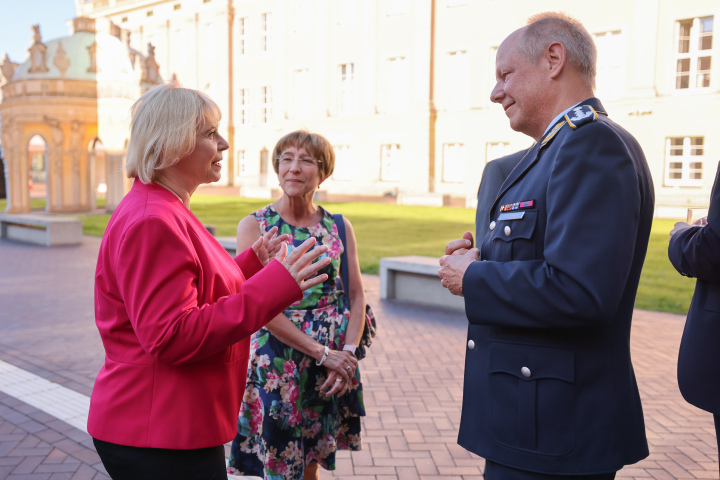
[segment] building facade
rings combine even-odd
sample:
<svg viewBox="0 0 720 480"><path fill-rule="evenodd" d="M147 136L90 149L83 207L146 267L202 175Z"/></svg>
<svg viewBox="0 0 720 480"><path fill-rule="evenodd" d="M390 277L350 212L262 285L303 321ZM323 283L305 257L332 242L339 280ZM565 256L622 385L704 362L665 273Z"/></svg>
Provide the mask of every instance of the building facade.
<svg viewBox="0 0 720 480"><path fill-rule="evenodd" d="M105 17L129 32L132 45L139 49L152 42L162 75L208 93L221 106L224 116L221 127L231 146L222 183L239 186L244 196L270 196L277 185L269 156L278 137L302 127L326 135L336 148L336 172L322 186L330 195L396 195L399 201L435 202L451 196L466 199L471 206L486 162L529 146L533 140L512 131L502 109L488 100L494 84L494 56L499 45L510 32L524 25L530 15L547 10L561 10L580 20L595 37L598 50L597 96L602 100L611 117L635 135L643 147L654 177L658 216L684 216L686 207L706 205L720 156L720 141L713 134L720 126L720 65L714 25L720 14L718 0L610 0L599 2L496 0L75 0L78 16Z"/></svg>

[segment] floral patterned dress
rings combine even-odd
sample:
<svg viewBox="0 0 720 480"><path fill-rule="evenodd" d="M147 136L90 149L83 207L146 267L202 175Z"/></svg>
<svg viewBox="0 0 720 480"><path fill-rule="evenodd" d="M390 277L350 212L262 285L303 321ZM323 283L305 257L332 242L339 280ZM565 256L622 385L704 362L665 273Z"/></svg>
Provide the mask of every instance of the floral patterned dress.
<svg viewBox="0 0 720 480"><path fill-rule="evenodd" d="M232 444L228 470L230 474L257 476L270 480L291 479L299 480L303 478L305 465L314 461L327 470L335 470L335 453L337 449L361 450L361 418L365 413L359 367L352 379L348 392L341 396L326 397L319 393L319 388L327 378L327 368L316 365L316 360L283 343L264 328L253 334L246 388L239 416L238 433ZM318 273L328 273L328 280L304 292L304 298L287 309L284 313L298 328L318 342L334 350L342 350L349 319L349 314L342 292L336 288L343 245L339 237L333 215L322 209L323 219L311 228L290 226L279 215L273 206L269 206L253 213L263 233L277 225L279 234L290 234L292 246L297 246L311 236L315 237L318 245L326 245L330 249L320 259L327 255L331 257L331 264Z"/></svg>

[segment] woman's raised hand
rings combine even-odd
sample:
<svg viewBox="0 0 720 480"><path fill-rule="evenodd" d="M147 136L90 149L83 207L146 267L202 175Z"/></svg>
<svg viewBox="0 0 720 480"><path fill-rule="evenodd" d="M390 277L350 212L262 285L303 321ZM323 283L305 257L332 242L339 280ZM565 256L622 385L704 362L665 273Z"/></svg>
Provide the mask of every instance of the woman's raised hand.
<svg viewBox="0 0 720 480"><path fill-rule="evenodd" d="M272 227L252 245L252 248L263 265L266 265L280 252L281 246L289 240L290 236L289 234L285 234L278 236L276 236L278 229L277 227Z"/></svg>
<svg viewBox="0 0 720 480"><path fill-rule="evenodd" d="M302 291L304 291L327 280L328 274L323 274L310 277L330 264L332 258L328 257L313 263L311 262L328 251L328 246L322 245L309 250L316 242L315 237L310 237L301 244L293 249L290 254L287 254L287 243L281 243L279 252L275 255L275 259L281 262L293 277Z"/></svg>

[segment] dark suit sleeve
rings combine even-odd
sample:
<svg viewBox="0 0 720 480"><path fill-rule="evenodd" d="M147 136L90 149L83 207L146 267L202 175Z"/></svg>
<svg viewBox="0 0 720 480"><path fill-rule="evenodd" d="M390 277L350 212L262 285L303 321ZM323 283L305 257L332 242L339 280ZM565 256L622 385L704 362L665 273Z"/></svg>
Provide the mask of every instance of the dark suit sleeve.
<svg viewBox="0 0 720 480"><path fill-rule="evenodd" d="M633 261L641 207L641 195L637 172L623 137L609 125L598 122L584 126L569 134L561 148L546 151L542 167L550 169L546 195L547 221L543 249L536 260L503 262L485 261L472 262L463 279L466 311L470 323L535 328L557 328L578 327L593 323L611 320L617 310Z"/></svg>
<svg viewBox="0 0 720 480"><path fill-rule="evenodd" d="M712 191L708 216L708 224L701 227L692 227L677 233L671 237L668 249L669 259L677 271L684 275L697 278L704 281L720 283L720 191L718 183L720 175L719 169Z"/></svg>

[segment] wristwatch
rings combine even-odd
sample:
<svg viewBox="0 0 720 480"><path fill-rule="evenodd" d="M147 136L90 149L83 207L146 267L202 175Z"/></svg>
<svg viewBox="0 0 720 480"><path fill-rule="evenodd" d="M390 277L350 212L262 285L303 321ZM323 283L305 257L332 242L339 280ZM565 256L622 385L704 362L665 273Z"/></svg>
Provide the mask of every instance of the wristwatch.
<svg viewBox="0 0 720 480"><path fill-rule="evenodd" d="M343 346L343 350L345 351L349 351L354 355L355 355L357 347L355 345L347 344Z"/></svg>

